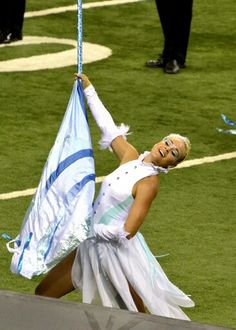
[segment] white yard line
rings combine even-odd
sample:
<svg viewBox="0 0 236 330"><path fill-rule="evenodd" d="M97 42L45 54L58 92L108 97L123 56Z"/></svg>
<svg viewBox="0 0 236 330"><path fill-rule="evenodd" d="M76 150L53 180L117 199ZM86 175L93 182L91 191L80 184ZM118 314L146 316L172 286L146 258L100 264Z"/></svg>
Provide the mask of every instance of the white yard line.
<svg viewBox="0 0 236 330"><path fill-rule="evenodd" d="M24 18L29 18L43 16L61 13L69 11L77 11L77 5L69 5L71 6L66 6L48 9L36 11L27 12L25 13ZM144 1L145 0L113 0L109 1L101 1L83 4L82 5L82 9L86 9L109 6L119 5Z"/></svg>
<svg viewBox="0 0 236 330"><path fill-rule="evenodd" d="M205 157L197 159L185 161L178 165L176 168L177 169L183 168L190 167L203 164L216 162L218 161L225 160L229 159L236 158L236 150L235 152L227 153L214 156Z"/></svg>
<svg viewBox="0 0 236 330"><path fill-rule="evenodd" d="M177 167L173 169L178 169L190 167L204 164L209 163L213 163L219 161L231 159L236 158L236 152L230 152L232 153L227 153L215 156L205 157L202 158L185 161L177 166ZM34 194L36 190L36 188L30 188L32 189L27 189L25 190L12 192L8 193L0 194L0 200L6 200L20 197L29 196ZM103 181L104 177L105 176L101 176L96 178L96 183L99 183Z"/></svg>

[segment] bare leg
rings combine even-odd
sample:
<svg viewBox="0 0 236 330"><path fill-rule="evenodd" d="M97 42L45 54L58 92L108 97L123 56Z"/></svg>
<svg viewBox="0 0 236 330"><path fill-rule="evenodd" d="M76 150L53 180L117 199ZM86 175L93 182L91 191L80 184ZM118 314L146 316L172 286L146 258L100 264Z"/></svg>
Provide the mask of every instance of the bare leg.
<svg viewBox="0 0 236 330"><path fill-rule="evenodd" d="M35 294L38 295L50 297L55 298L59 298L68 293L74 290L71 278L71 271L73 264L76 252L76 250L74 250L50 271L42 281L38 285L35 290Z"/></svg>
<svg viewBox="0 0 236 330"><path fill-rule="evenodd" d="M133 299L138 310L138 312L146 313L146 311L142 300L130 284L129 282L129 287L131 295Z"/></svg>

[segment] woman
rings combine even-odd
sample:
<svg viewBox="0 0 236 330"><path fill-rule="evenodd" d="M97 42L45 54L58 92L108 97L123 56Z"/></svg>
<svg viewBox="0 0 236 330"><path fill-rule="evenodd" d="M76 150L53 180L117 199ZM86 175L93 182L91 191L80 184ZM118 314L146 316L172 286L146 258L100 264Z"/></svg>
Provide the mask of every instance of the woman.
<svg viewBox="0 0 236 330"><path fill-rule="evenodd" d="M82 291L84 303L91 303L95 298L97 290L103 306L124 308L133 311L145 312L147 310L152 314L181 319L189 319L178 306L189 307L195 306L193 301L169 281L164 272L150 251L142 235L138 232L159 189L160 173L167 173L169 168L174 167L186 157L190 148L190 143L188 139L177 134L171 134L153 146L150 152L146 152L140 155L134 147L126 141L125 136L128 131L128 127L122 124L119 128L115 125L111 116L101 102L94 88L86 76L78 73L77 77L82 80L85 95L90 109L94 118L102 132L102 139L100 143L102 148L111 147L120 162L120 166L104 179L99 193L94 204L90 236L80 244L76 251L74 251L49 272L36 289L36 294L51 297L60 297L78 288Z"/></svg>

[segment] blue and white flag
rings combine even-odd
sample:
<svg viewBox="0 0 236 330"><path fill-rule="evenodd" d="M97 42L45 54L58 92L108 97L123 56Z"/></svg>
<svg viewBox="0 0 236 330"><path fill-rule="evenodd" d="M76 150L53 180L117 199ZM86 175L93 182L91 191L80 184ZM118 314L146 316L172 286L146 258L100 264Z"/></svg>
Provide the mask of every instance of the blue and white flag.
<svg viewBox="0 0 236 330"><path fill-rule="evenodd" d="M11 271L28 278L45 273L50 269L75 248L87 237L90 227L90 221L95 188L95 178L94 161L89 129L84 102L84 98L82 87L80 82L76 81L72 92L66 112L54 145L51 150L44 168L38 188L25 217L20 233L13 241L8 243L8 248L10 252L14 253L11 265ZM14 241L14 248L10 247Z"/></svg>

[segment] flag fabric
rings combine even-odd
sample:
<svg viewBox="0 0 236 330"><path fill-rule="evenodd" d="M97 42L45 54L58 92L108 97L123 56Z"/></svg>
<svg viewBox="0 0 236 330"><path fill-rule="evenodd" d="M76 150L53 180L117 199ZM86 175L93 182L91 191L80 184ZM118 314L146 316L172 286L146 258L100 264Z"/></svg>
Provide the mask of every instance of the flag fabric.
<svg viewBox="0 0 236 330"><path fill-rule="evenodd" d="M88 236L95 188L95 178L94 161L90 134L84 101L84 96L81 82L77 80L74 85L70 99L60 128L54 144L50 152L41 177L36 193L26 214L19 234L16 239L8 243L8 250L13 253L11 265L11 271L27 278L45 273L76 247L82 241Z"/></svg>

